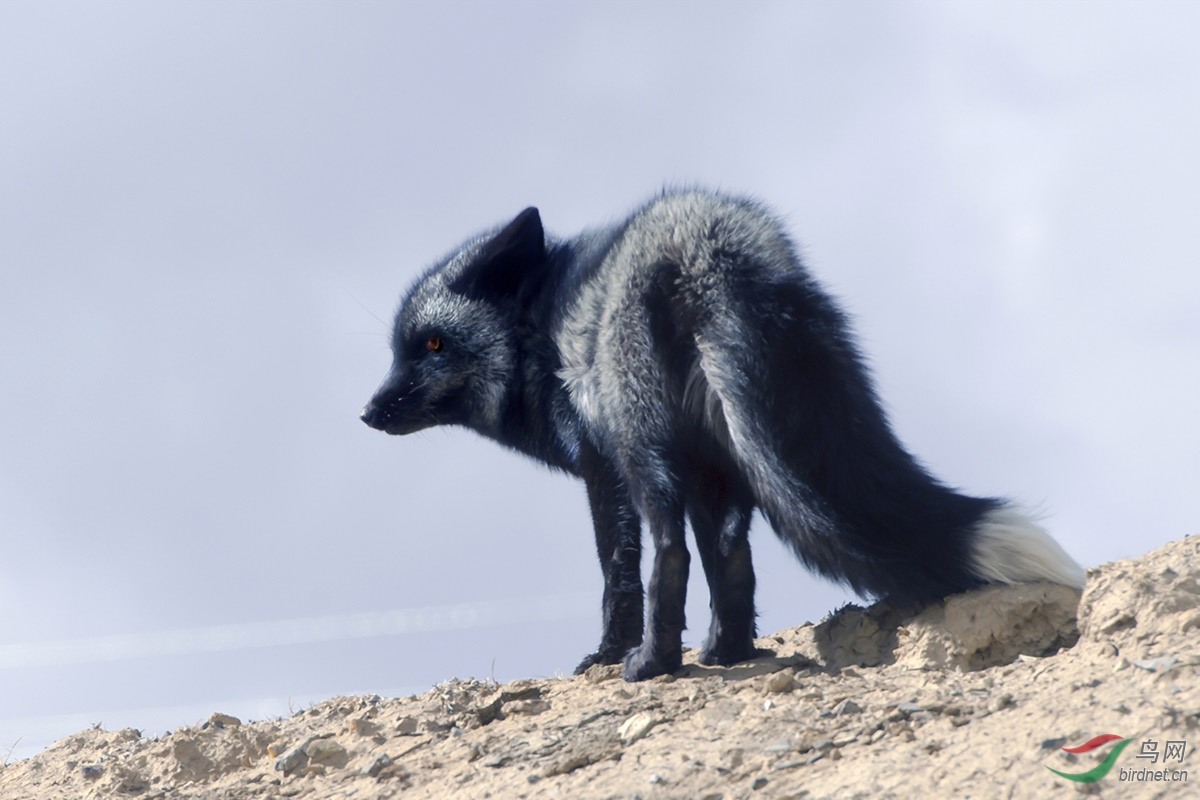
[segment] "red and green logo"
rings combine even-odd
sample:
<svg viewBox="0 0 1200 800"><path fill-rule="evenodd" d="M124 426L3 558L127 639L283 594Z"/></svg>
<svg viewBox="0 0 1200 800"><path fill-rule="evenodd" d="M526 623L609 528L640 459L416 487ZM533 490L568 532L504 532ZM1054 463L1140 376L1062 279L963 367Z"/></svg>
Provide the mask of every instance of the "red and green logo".
<svg viewBox="0 0 1200 800"><path fill-rule="evenodd" d="M1066 773L1047 766L1050 771L1069 780L1086 783L1097 781L1106 775L1111 769L1120 753L1134 739L1122 737L1114 734L1103 734L1092 738L1083 744L1073 747L1062 747L1063 751L1074 754L1087 753L1111 742L1117 741L1102 762L1095 767L1085 772L1079 773Z"/></svg>

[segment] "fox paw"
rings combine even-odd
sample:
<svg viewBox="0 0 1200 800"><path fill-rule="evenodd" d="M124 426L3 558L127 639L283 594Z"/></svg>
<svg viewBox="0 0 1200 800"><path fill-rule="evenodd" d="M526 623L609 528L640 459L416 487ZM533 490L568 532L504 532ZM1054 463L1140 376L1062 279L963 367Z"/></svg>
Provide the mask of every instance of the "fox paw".
<svg viewBox="0 0 1200 800"><path fill-rule="evenodd" d="M757 652L752 639L747 638L735 641L727 640L719 640L715 642L710 639L705 641L697 657L699 663L708 666L728 666L752 659L756 656Z"/></svg>
<svg viewBox="0 0 1200 800"><path fill-rule="evenodd" d="M643 644L629 653L625 658L621 676L627 681L635 682L649 679L660 675L669 674L679 669L682 665L682 652L677 649L672 657L656 653L649 647Z"/></svg>
<svg viewBox="0 0 1200 800"><path fill-rule="evenodd" d="M574 670L575 675L583 674L587 669L596 664L605 665L620 664L633 647L636 647L636 643L628 646L603 646L595 652L590 654L583 659Z"/></svg>

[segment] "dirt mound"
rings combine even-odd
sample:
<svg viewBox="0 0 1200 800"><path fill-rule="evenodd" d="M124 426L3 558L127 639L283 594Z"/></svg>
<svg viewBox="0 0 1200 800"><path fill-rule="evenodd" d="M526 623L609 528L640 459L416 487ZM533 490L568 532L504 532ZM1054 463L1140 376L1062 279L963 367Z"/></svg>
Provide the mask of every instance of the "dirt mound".
<svg viewBox="0 0 1200 800"><path fill-rule="evenodd" d="M952 597L920 612L884 606L845 607L817 625L807 624L759 640L760 658L729 668L705 668L690 659L679 673L638 685L620 681L616 667L594 667L579 678L494 683L456 679L409 698L341 697L280 720L247 723L216 713L204 724L148 740L133 729L80 731L31 758L0 768L0 796L8 800L99 797L216 798L616 798L1042 798L1074 788L1085 793L1118 792L1121 798L1195 797L1200 784L1200 646L1200 536L1163 546L1141 558L1093 568L1083 594L1046 584L991 588ZM1076 754L1062 751L1106 732L1132 741ZM1071 774L1104 770L1099 780L1080 783L1045 769Z"/></svg>

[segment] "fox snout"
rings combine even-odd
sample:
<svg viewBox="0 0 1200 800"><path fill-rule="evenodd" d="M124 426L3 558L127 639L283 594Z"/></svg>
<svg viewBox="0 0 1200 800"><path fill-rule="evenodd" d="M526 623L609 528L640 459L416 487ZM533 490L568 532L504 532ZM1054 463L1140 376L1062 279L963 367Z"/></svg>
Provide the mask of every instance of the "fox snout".
<svg viewBox="0 0 1200 800"><path fill-rule="evenodd" d="M386 426L385 418L386 416L382 407L372 398L362 409L360 413L360 419L369 426L378 430L385 430Z"/></svg>
<svg viewBox="0 0 1200 800"><path fill-rule="evenodd" d="M360 419L370 427L391 434L401 434L410 432L423 426L415 424L413 410L416 391L403 377L392 373L388 377L360 412Z"/></svg>

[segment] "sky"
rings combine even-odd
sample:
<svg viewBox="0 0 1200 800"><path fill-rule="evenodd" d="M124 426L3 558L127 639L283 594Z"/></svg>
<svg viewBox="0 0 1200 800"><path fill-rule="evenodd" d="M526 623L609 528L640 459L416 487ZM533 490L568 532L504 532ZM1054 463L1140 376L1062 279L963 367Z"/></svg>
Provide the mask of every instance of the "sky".
<svg viewBox="0 0 1200 800"><path fill-rule="evenodd" d="M566 674L598 643L601 585L583 486L460 429L391 438L362 426L357 413L387 371L389 321L407 284L461 240L536 204L549 231L563 236L616 219L664 186L698 185L757 196L781 214L812 271L849 309L897 433L936 475L970 493L1011 496L1037 509L1062 545L1085 566L1130 556L1198 531L1200 348L1200 103L1200 6L1181 2L912 3L630 3L16 2L0 4L0 664L0 759L21 757L92 723L158 732L221 712L259 719L341 693L417 693L450 676L505 679ZM762 633L818 619L853 596L803 570L759 519L752 530ZM707 593L694 573L684 644L697 645L707 628Z"/></svg>

